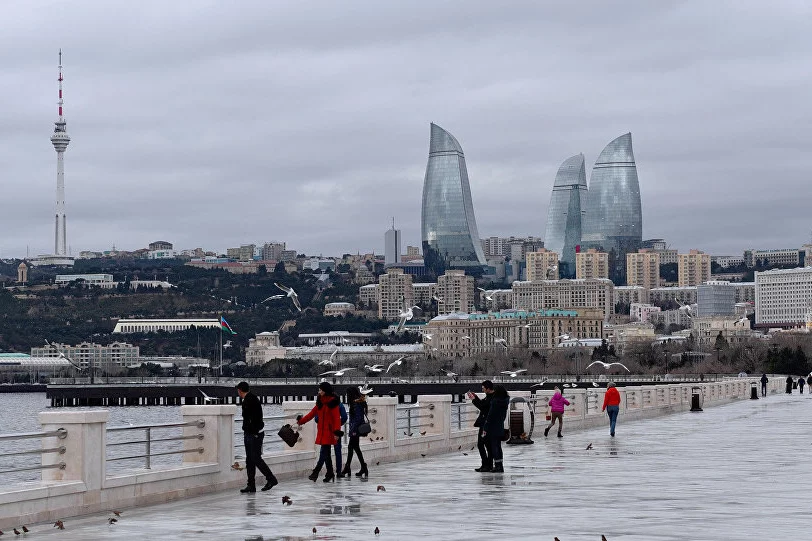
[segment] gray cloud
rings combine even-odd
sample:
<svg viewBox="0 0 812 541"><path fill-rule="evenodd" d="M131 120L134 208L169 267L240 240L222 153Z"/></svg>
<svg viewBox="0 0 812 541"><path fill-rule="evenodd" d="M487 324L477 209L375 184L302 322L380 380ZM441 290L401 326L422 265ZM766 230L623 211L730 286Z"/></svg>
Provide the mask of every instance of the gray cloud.
<svg viewBox="0 0 812 541"><path fill-rule="evenodd" d="M2 185L0 257L51 251L56 157L49 140L55 116L57 48L64 48L66 116L72 141L66 155L68 241L73 250L135 249L161 237L181 248L203 247L220 250L243 243L279 239L303 253L382 252L383 234L394 216L406 244L419 245L421 196L430 120L453 132L465 149L480 235L543 235L550 192L558 164L572 154L584 152L589 167L605 144L621 133L632 131L642 193L645 237L666 237L675 248L734 254L748 247L791 247L810 240L804 189L808 182L811 110L808 104L810 41L805 26L811 8L799 1L770 5L759 2L580 2L576 4L529 2L344 3L222 2L110 4L77 0L73 2L0 3L5 32L0 35L0 179Z"/></svg>

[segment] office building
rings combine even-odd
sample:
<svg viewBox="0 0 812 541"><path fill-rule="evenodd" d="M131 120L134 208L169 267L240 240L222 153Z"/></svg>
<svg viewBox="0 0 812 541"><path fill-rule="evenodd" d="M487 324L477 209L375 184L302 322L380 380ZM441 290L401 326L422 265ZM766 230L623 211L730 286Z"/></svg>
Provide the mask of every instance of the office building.
<svg viewBox="0 0 812 541"><path fill-rule="evenodd" d="M590 182L582 229L582 248L595 248L609 255L609 277L618 285L625 283L626 254L635 252L640 248L642 240L642 216L640 190L633 150L631 133L627 133L610 142L601 153L595 163Z"/></svg>
<svg viewBox="0 0 812 541"><path fill-rule="evenodd" d="M604 313L604 318L608 319L614 312L614 302L613 298L614 286L610 279L597 279L573 280L565 279L556 281L516 281L512 283L513 297L513 309L529 311L547 309L598 308Z"/></svg>
<svg viewBox="0 0 812 541"><path fill-rule="evenodd" d="M566 263L571 274L575 261L576 247L580 245L581 241L583 211L587 192L587 185L585 171L585 161L582 153L569 158L562 163L556 175L548 209L547 223L544 242L545 247L553 252L560 254L561 261Z"/></svg>
<svg viewBox="0 0 812 541"><path fill-rule="evenodd" d="M734 315L735 311L734 307L736 302L736 289L730 282L718 280L714 280L703 283L697 286L697 316L701 317L716 316Z"/></svg>
<svg viewBox="0 0 812 541"><path fill-rule="evenodd" d="M444 274L438 277L436 289L437 305L437 310L438 314L446 314L456 312L461 312L470 313L474 311L474 299L475 289L474 278L465 274L464 270L447 270Z"/></svg>
<svg viewBox="0 0 812 541"><path fill-rule="evenodd" d="M476 224L465 158L461 145L450 133L432 123L429 154L423 189L421 221L423 253L426 266L439 276L447 267L469 269L474 272L481 272L486 262Z"/></svg>
<svg viewBox="0 0 812 541"><path fill-rule="evenodd" d="M386 231L384 241L385 239L385 265L390 265L402 262L401 261L401 231L394 228L394 222L392 228Z"/></svg>
<svg viewBox="0 0 812 541"><path fill-rule="evenodd" d="M783 328L806 327L809 322L809 318L812 307L812 267L790 269L778 269L755 273L755 326Z"/></svg>

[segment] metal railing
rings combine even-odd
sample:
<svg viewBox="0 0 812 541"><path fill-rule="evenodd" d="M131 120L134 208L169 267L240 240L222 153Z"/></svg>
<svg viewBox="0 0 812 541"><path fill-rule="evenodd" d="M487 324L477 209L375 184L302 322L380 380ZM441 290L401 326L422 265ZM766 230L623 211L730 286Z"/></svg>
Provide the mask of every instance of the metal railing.
<svg viewBox="0 0 812 541"><path fill-rule="evenodd" d="M415 436L414 429L429 428L435 426L432 420L434 417L434 403L425 405L417 404L396 407L396 420L397 438L407 438ZM420 413L421 410L428 410L428 413ZM421 419L426 419L429 421L421 421ZM400 431L403 430L402 437Z"/></svg>
<svg viewBox="0 0 812 541"><path fill-rule="evenodd" d="M195 421L114 427L106 429L108 433L114 433L143 430L145 435L143 440L129 440L107 443L107 448L136 445L144 445L144 453L142 454L108 457L107 462L144 459L146 469L151 469L152 463L152 457L174 455L190 453L203 453L204 449L202 446L183 449L174 449L159 451L152 451L152 445L156 443L178 442L185 440L203 440L204 436L200 433L184 436L152 437L152 431L191 426L202 428L206 427L203 418Z"/></svg>
<svg viewBox="0 0 812 541"><path fill-rule="evenodd" d="M56 437L61 440L66 438L68 433L63 427L56 430L45 432L37 432L17 433L0 435L0 442L16 442L20 440L31 439L39 439L47 437ZM56 447L19 450L10 450L2 452L2 458L7 458L17 456L36 455L51 454L56 453L64 455L66 448L60 445ZM56 463L47 465L39 464L28 466L15 466L0 470L0 474L14 473L28 471L47 469L65 469L66 465L64 460Z"/></svg>
<svg viewBox="0 0 812 541"><path fill-rule="evenodd" d="M460 431L466 428L472 427L474 422L479 414L479 410L470 402L451 403L451 426Z"/></svg>

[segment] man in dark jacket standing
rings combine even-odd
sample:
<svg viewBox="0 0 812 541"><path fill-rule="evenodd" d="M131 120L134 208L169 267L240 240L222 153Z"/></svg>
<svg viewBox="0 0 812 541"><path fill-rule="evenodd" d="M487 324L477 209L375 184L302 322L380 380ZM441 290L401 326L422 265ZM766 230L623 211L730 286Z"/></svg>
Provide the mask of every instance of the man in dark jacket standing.
<svg viewBox="0 0 812 541"><path fill-rule="evenodd" d="M247 486L239 491L243 493L252 493L256 492L255 476L257 467L265 477L266 483L261 490L266 491L277 485L278 481L262 457L262 450L264 435L264 424L261 404L257 396L250 392L249 384L244 381L236 386L237 392L242 402L242 411L244 439L246 458Z"/></svg>
<svg viewBox="0 0 812 541"><path fill-rule="evenodd" d="M486 438L482 434L482 428L489 412L494 386L491 380L484 380L481 385L483 393L486 395L483 399L478 398L475 393L468 391L468 397L479 411L479 415L475 421L474 426L479 428L477 440L477 445L481 458L481 466L474 470L478 472L491 472L493 465L493 461L490 451L490 446Z"/></svg>

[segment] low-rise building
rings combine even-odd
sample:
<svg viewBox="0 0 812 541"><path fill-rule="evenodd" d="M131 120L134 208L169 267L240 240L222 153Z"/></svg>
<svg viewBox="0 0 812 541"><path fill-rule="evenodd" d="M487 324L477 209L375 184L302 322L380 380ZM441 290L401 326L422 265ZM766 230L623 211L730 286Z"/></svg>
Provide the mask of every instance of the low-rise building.
<svg viewBox="0 0 812 541"><path fill-rule="evenodd" d="M649 322L652 314L660 312L661 308L650 304L640 303L632 303L630 306L630 316L633 321L645 322Z"/></svg>
<svg viewBox="0 0 812 541"><path fill-rule="evenodd" d="M514 309L529 311L550 309L591 308L600 308L605 314L604 318L608 319L614 312L614 285L610 279L592 279L525 281L516 281L512 283L513 297L512 305Z"/></svg>
<svg viewBox="0 0 812 541"><path fill-rule="evenodd" d="M622 303L626 305L631 305L632 303L649 304L649 289L641 286L614 286L614 303Z"/></svg>
<svg viewBox="0 0 812 541"><path fill-rule="evenodd" d="M31 348L31 357L43 358L48 357L65 357L74 365L82 369L91 369L103 372L115 372L134 365L140 365L140 350L138 346L122 342L114 342L108 345L103 345L90 342L83 342L74 346L58 343L53 343Z"/></svg>
<svg viewBox="0 0 812 541"><path fill-rule="evenodd" d="M321 345L333 345L337 346L356 345L360 345L369 340L375 335L372 333L358 333L341 330L333 330L326 333L303 333L299 334L298 339L304 341L308 346Z"/></svg>
<svg viewBox="0 0 812 541"><path fill-rule="evenodd" d="M680 304L695 304L697 301L697 290L696 286L690 286L686 287L664 287L652 288L649 292L649 302L653 304L660 304L669 301L674 301Z"/></svg>
<svg viewBox="0 0 812 541"><path fill-rule="evenodd" d="M55 284L58 286L62 286L74 282L79 282L85 285L95 286L108 289L116 286L112 274L76 274L62 275L60 274L55 276Z"/></svg>
<svg viewBox="0 0 812 541"><path fill-rule="evenodd" d="M748 341L752 338L753 334L750 328L750 323L748 319L734 316L712 316L708 317L696 317L691 320L691 331L698 346L704 349L714 348L718 337L722 336L729 345L744 343Z"/></svg>
<svg viewBox="0 0 812 541"><path fill-rule="evenodd" d="M262 365L272 360L285 358L286 354L286 349L280 345L279 333L276 331L267 331L256 334L254 338L249 339L249 344L246 350L246 364L251 366Z"/></svg>
<svg viewBox="0 0 812 541"><path fill-rule="evenodd" d="M522 310L510 310L480 314L455 313L438 316L428 322L424 331L424 342L427 354L434 357L448 357L465 358L488 354L509 354L519 351L542 351L556 347L564 335L574 338L601 338L603 333L603 310L583 308L563 310L558 309L526 311Z"/></svg>
<svg viewBox="0 0 812 541"><path fill-rule="evenodd" d="M120 319L116 324L112 333L145 333L162 331L169 332L174 332L187 330L191 328L220 328L220 323L219 319L204 319L193 318L189 319Z"/></svg>
<svg viewBox="0 0 812 541"><path fill-rule="evenodd" d="M324 316L341 316L355 312L355 305L351 303L345 302L331 302L333 303L326 303L323 313Z"/></svg>

